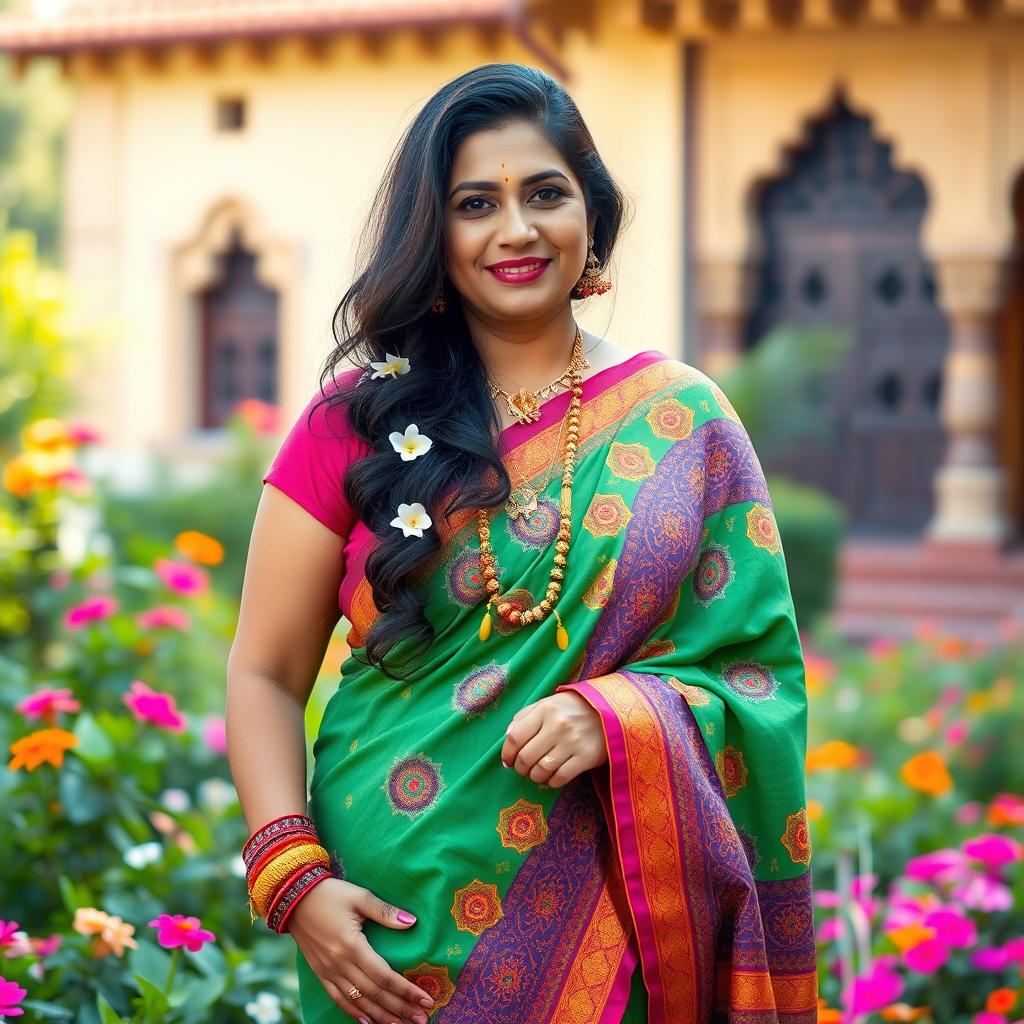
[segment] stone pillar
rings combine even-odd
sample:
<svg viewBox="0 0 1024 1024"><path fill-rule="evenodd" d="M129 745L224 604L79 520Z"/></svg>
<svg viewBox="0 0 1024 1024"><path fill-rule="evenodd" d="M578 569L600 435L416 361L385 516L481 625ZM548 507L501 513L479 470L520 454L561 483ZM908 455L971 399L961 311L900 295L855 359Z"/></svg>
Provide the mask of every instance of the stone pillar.
<svg viewBox="0 0 1024 1024"><path fill-rule="evenodd" d="M940 412L949 440L944 460L935 478L936 513L926 532L930 541L945 543L970 543L997 546L1008 537L1004 492L1005 488L1004 470L999 464L995 441L998 418L998 355L996 323L1009 278L1007 261L995 258L950 258L936 261L939 304L950 319L951 343L945 363Z"/></svg>
<svg viewBox="0 0 1024 1024"><path fill-rule="evenodd" d="M701 260L697 268L696 295L699 334L700 368L712 378L729 369L742 354L742 337L745 323L751 308L756 277L755 268L741 261L721 261Z"/></svg>

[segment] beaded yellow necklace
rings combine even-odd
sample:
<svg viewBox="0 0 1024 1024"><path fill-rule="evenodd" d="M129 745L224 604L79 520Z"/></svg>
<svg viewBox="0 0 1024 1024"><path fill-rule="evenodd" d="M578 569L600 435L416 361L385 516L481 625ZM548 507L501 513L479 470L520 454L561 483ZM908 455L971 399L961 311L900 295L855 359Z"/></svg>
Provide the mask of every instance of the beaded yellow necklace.
<svg viewBox="0 0 1024 1024"><path fill-rule="evenodd" d="M500 583L497 578L494 555L490 542L490 517L486 509L478 510L477 523L480 546L482 571L489 596L479 630L479 640L486 641L491 633L492 622L490 613L492 604L496 604L496 611L505 621L513 625L523 625L542 621L551 612L557 621L556 642L561 651L569 647L568 633L554 606L559 598L564 578L571 534L572 484L573 469L579 436L582 387L582 333L577 325L571 361L566 372L571 382L571 396L567 412L568 429L565 442L560 509L560 523L555 545L556 551L545 598L531 608L523 610L515 607L511 602L499 600Z"/></svg>

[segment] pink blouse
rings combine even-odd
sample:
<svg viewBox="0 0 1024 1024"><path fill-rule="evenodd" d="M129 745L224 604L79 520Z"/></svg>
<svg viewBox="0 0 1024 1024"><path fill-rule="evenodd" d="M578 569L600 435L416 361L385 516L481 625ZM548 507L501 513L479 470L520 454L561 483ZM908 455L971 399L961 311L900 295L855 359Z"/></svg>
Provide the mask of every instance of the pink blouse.
<svg viewBox="0 0 1024 1024"><path fill-rule="evenodd" d="M374 534L360 519L344 496L343 484L348 466L374 449L352 430L345 406L328 406L318 388L289 430L263 479L283 492L343 540L341 570L343 581L339 594L339 609L351 621L349 605L355 582L344 569L352 564L354 554ZM364 372L362 366L337 373L336 381L346 387ZM339 390L336 384L328 383L324 389L329 396ZM308 413L319 401L319 406L307 424Z"/></svg>

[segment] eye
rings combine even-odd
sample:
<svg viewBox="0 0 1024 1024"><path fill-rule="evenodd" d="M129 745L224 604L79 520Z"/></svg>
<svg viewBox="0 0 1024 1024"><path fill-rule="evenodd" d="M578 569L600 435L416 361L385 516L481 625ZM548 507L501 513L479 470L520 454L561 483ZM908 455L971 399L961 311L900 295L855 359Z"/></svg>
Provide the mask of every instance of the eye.
<svg viewBox="0 0 1024 1024"><path fill-rule="evenodd" d="M567 194L559 187L552 185L547 185L539 188L532 194L538 198L542 193L552 193L553 195L548 198L541 198L541 202L550 202ZM490 202L483 196L472 196L460 203L457 209L469 212L481 212L486 207L472 206L469 205L479 200L486 203Z"/></svg>
<svg viewBox="0 0 1024 1024"><path fill-rule="evenodd" d="M564 191L556 186L549 185L547 186L543 186L536 191L535 195L538 195L543 192L549 192L554 193L554 198L560 197L565 195ZM544 201L551 201L549 200L541 200Z"/></svg>

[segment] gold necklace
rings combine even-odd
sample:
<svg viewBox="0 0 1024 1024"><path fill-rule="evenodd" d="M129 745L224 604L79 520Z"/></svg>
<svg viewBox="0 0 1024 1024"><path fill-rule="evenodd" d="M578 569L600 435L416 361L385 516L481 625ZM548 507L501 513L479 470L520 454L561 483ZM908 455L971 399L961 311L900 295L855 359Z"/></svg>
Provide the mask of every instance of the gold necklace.
<svg viewBox="0 0 1024 1024"><path fill-rule="evenodd" d="M561 443L565 422L563 417L554 451L546 470L543 482L535 488L530 486L515 465L516 473L520 480L520 486L512 489L509 497L506 501L505 511L511 519L518 519L526 516L537 510L539 496L547 487L550 482L551 474Z"/></svg>
<svg viewBox="0 0 1024 1024"><path fill-rule="evenodd" d="M486 641L491 634L492 622L490 612L492 604L496 604L496 612L507 622L516 626L542 621L549 613L553 614L558 624L556 642L559 649L566 650L569 645L569 636L561 619L554 607L559 598L564 578L571 536L572 478L580 428L580 410L582 390L582 371L580 355L582 336L578 328L569 372L572 392L565 420L568 424L565 446L560 508L560 523L555 545L556 551L545 598L530 609L521 610L508 601L499 600L500 583L497 578L494 555L490 542L490 518L486 509L478 510L477 522L482 570L489 596L479 630L479 640Z"/></svg>

